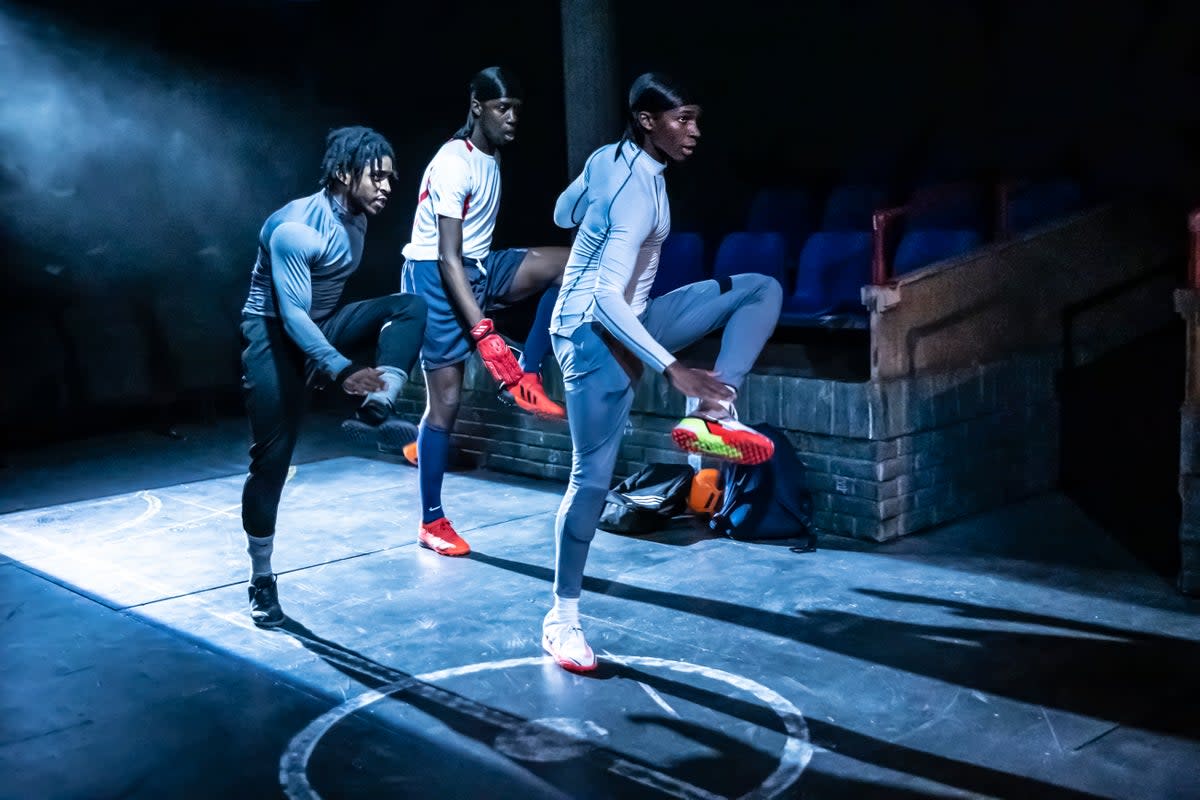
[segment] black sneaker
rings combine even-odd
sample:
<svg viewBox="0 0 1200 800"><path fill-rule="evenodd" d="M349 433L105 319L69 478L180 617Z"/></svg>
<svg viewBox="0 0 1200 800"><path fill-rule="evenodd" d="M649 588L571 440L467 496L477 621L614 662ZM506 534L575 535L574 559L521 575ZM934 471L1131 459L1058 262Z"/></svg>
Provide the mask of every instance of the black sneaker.
<svg viewBox="0 0 1200 800"><path fill-rule="evenodd" d="M247 587L252 619L255 625L262 627L273 627L282 624L285 618L278 600L277 582L275 574L268 576L256 576Z"/></svg>
<svg viewBox="0 0 1200 800"><path fill-rule="evenodd" d="M400 455L403 451L404 446L416 441L419 429L413 424L394 416L377 425L370 425L359 419L346 419L341 425L342 431L354 442L361 445L373 446L381 452Z"/></svg>
<svg viewBox="0 0 1200 800"><path fill-rule="evenodd" d="M371 426L376 426L384 422L392 412L392 406L384 402L367 400L356 410L355 415L357 419Z"/></svg>

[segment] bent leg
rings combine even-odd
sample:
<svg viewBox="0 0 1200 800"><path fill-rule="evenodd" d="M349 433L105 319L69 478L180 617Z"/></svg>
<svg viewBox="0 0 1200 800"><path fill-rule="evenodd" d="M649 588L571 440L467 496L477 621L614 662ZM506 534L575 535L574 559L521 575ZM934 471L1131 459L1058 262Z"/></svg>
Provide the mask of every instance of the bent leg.
<svg viewBox="0 0 1200 800"><path fill-rule="evenodd" d="M722 381L737 390L754 364L777 323L782 301L782 290L778 282L768 276L748 272L719 280L709 280L687 285L651 301L643 319L647 331L669 351L676 352L720 327L724 327L721 346L714 370Z"/></svg>
<svg viewBox="0 0 1200 800"><path fill-rule="evenodd" d="M542 417L560 419L565 416L565 409L547 395L541 379L542 368L551 346L549 328L569 250L562 247L547 247L524 250L501 251L490 256L488 297L489 303L510 304L540 292L534 317L521 350L520 364L524 374L520 382L506 389L508 400L526 411Z"/></svg>
<svg viewBox="0 0 1200 800"><path fill-rule="evenodd" d="M403 386L414 367L422 345L425 327L426 309L424 300L417 295L397 293L346 305L318 325L334 347L355 360L366 360L381 371L385 388L366 394L356 414L357 419L344 422L343 429L357 441L393 448L401 447L417 435L408 423L397 420L387 426L381 426L391 415Z"/></svg>
<svg viewBox="0 0 1200 800"><path fill-rule="evenodd" d="M539 247L527 249L514 274L506 286L500 286L495 298L505 303L514 303L526 298L552 285L557 286L561 284L567 258L570 251L567 247Z"/></svg>
<svg viewBox="0 0 1200 800"><path fill-rule="evenodd" d="M528 248L499 299L503 303L514 303L539 292L541 296L522 351L522 369L527 373L540 374L544 360L550 352L549 324L557 298L570 248L558 247Z"/></svg>
<svg viewBox="0 0 1200 800"><path fill-rule="evenodd" d="M406 293L397 293L348 304L320 323L319 327L333 346L343 352L374 350L374 367L396 367L407 376L413 369L422 347L426 321L426 304L420 296Z"/></svg>

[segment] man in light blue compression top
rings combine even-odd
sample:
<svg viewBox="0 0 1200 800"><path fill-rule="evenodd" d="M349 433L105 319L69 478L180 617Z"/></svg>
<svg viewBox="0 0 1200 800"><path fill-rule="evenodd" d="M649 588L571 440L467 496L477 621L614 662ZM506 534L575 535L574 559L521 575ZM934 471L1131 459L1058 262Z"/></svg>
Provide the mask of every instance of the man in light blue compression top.
<svg viewBox="0 0 1200 800"><path fill-rule="evenodd" d="M597 149L555 205L555 223L578 228L551 320L552 345L562 370L573 452L571 476L557 515L554 605L543 621L543 647L565 669L581 672L596 668L596 659L582 632L578 607L587 555L610 485L621 440L643 364L663 374L674 389L699 401L698 408L671 431L674 442L685 450L741 463L762 463L774 454L771 440L736 421L732 403L741 384L777 324L783 293L776 279L756 273L693 283L651 300L649 296L663 242L670 231L670 213L663 173L668 164L688 159L698 142L700 108L686 91L665 76L648 72L636 79L630 91L628 129L620 142ZM683 366L672 354L723 326L721 349L711 371Z"/></svg>
<svg viewBox="0 0 1200 800"><path fill-rule="evenodd" d="M417 358L424 333L425 303L417 296L399 293L338 307L345 284L360 265L368 219L384 209L395 180L392 147L380 133L358 125L330 131L321 168L321 190L282 206L267 219L259 234L258 253L241 319L243 388L251 429L250 466L242 497L242 517L252 564L248 591L253 622L272 627L284 621L271 562L278 506L310 390L336 384L345 394L364 398L353 419L342 426L357 437L384 437L397 446L416 437L416 427L391 415L393 405ZM354 362L348 354L363 356L369 363Z"/></svg>

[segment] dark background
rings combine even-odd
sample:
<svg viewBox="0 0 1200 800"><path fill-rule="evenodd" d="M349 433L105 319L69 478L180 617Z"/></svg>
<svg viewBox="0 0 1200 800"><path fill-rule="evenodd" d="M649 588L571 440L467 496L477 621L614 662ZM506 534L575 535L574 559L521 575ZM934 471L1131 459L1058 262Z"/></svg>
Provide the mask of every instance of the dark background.
<svg viewBox="0 0 1200 800"><path fill-rule="evenodd" d="M559 4L550 0L514 3L204 2L88 4L48 0L0 4L0 242L3 246L6 376L27 374L39 364L18 318L51 319L63 340L80 337L63 315L130 306L139 320L164 290L223 311L231 337L245 291L258 229L267 215L293 197L313 192L326 130L342 124L369 124L387 134L396 149L401 184L388 209L372 222L362 268L348 286L348 299L394 290L421 172L432 153L466 118L466 82L483 65L502 63L520 75L527 95L519 139L504 155L504 193L496 246L568 243L549 218L555 197L571 176L567 175ZM873 180L890 184L897 198L922 181L1064 175L1076 176L1094 199L1149 194L1185 210L1199 201L1197 14L1186 2L1043 3L881 2L738 3L704 11L692 3L613 1L621 87L644 69L661 69L687 80L704 100L704 143L692 161L667 173L676 230L701 230L711 242L741 226L752 191L763 185L804 185L820 191L841 180ZM71 377L87 370L87 356L68 352L66 394L35 402L28 382L5 379L5 415L91 407L90 389ZM230 338L216 335L212 347L228 348ZM108 337L102 318L91 333Z"/></svg>
<svg viewBox="0 0 1200 800"><path fill-rule="evenodd" d="M262 218L284 201L311 190L325 132L331 126L356 122L380 128L395 145L404 186L368 240L372 266L393 261L408 232L416 183L429 156L465 117L467 80L479 67L501 62L521 75L528 97L519 141L505 155L505 198L498 234L504 244L564 239L548 220L553 199L566 181L559 4L550 0L517 3L205 2L87 4L50 0L0 5L5 42L3 126L0 131L6 235L67 262L76 260L85 234L113 234L109 252L144 248L143 269L173 246L155 225L188 223L199 240L222 238L240 274L253 256L253 236ZM1200 12L1182 2L1048 3L882 2L745 3L700 12L692 2L613 2L622 89L642 70L663 68L694 86L705 103L705 143L692 163L669 176L679 224L718 231L737 227L750 191L760 185L824 185L856 177L887 181L899 188L923 179L1070 173L1103 190L1148 190L1197 199L1197 35ZM137 225L119 228L130 217L112 206L136 206Z"/></svg>

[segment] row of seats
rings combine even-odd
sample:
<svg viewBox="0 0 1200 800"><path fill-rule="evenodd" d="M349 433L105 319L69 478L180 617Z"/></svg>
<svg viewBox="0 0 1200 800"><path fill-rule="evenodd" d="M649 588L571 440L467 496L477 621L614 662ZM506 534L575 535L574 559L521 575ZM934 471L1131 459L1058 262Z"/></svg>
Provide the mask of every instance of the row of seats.
<svg viewBox="0 0 1200 800"><path fill-rule="evenodd" d="M688 283L746 272L766 274L779 280L785 291L785 311L795 314L823 315L861 312L860 288L871 281L873 233L860 231L816 231L806 238L794 263L788 260L786 237L778 232L736 231L723 236L710 267L706 262L703 236L695 232L673 232L664 243L652 296L659 296ZM902 275L929 264L963 254L981 245L984 241L977 232L969 230L913 229L905 232L896 248L893 260L893 274Z"/></svg>
<svg viewBox="0 0 1200 800"><path fill-rule="evenodd" d="M748 272L770 275L780 281L785 293L784 311L790 314L806 314L814 316L861 311L859 288L870 280L872 238L870 233L854 231L819 232L812 234L802 249L796 269L790 269L785 235L771 231L737 231L723 237L710 266L706 260L704 239L698 232L673 232L664 243L652 296L659 296L689 283Z"/></svg>
<svg viewBox="0 0 1200 800"><path fill-rule="evenodd" d="M1084 188L1076 181L1065 178L1056 179L1011 181L993 185L970 181L921 183L905 194L879 184L844 184L833 187L822 200L818 192L802 187L780 187L762 188L755 192L747 208L743 230L756 232L773 231L784 233L794 251L798 253L798 244L813 231L871 231L873 212L887 207L904 205L910 207L909 220L913 227L987 231L997 224L1007 229L994 232L1000 235L1017 234L1084 208Z"/></svg>
<svg viewBox="0 0 1200 800"><path fill-rule="evenodd" d="M744 230L728 233L720 240L710 265L706 257L705 239L697 232L674 232L664 243L654 297L691 282L745 272L757 272L778 278L785 290L784 315L791 319L863 313L860 288L870 282L873 247L872 218L875 211L889 206L889 192L881 186L835 186L824 203L819 226L814 227L815 207L812 193L799 188L759 190L750 205ZM928 265L969 252L992 239L992 209L985 187L968 183L928 185L915 189L903 203L908 209L899 228L898 241L888 243L893 275L900 276ZM1006 235L1020 233L1080 209L1084 203L1079 185L1061 180L1007 185L996 195L1006 211L1000 216Z"/></svg>

